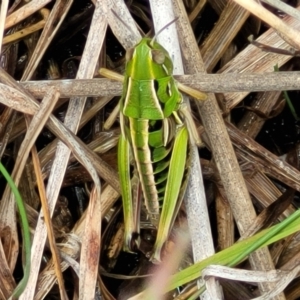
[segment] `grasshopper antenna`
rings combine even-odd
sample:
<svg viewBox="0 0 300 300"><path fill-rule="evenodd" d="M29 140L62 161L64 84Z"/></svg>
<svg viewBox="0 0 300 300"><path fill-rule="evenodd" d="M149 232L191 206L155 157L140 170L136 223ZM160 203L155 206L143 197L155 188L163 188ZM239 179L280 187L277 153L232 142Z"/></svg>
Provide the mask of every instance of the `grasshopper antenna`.
<svg viewBox="0 0 300 300"><path fill-rule="evenodd" d="M132 27L131 29L128 24L125 23L113 9L111 10L112 12L116 17L129 31L130 32L133 34L135 34L133 30L132 31ZM138 30L141 34L143 36L145 35L143 31L135 21L135 23L136 25Z"/></svg>
<svg viewBox="0 0 300 300"><path fill-rule="evenodd" d="M176 22L179 18L180 17L177 17L168 23L157 32L152 39L150 43L151 46L153 46L154 42L159 34L164 30L170 25Z"/></svg>

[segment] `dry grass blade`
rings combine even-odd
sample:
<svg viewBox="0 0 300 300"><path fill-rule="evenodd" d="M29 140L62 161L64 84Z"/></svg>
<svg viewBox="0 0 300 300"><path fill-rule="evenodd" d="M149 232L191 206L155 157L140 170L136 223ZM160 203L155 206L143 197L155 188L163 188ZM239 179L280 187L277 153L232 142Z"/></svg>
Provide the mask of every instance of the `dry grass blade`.
<svg viewBox="0 0 300 300"><path fill-rule="evenodd" d="M202 174L196 145L190 145L190 174L186 192L185 203L186 207L193 252L193 257L194 261L198 261L214 253L213 243L211 237L211 230L208 215L206 200L202 178ZM174 70L174 74L183 74L184 67L177 35L175 24L171 24L157 36L158 41L166 48L171 57L173 57ZM156 32L175 18L172 11L172 1L162 3L159 1L150 1ZM181 12L177 11L177 15L185 16L185 21L189 21L185 11ZM216 283L215 287L216 293L220 293L219 287ZM200 225L202 229L200 233L199 229ZM199 281L199 287L201 284Z"/></svg>
<svg viewBox="0 0 300 300"><path fill-rule="evenodd" d="M245 174L245 178L250 194L254 196L259 202L263 207L267 207L271 204L278 198L280 197L282 193L280 191L264 173L260 170L253 170L253 166L249 165L246 160L245 164L246 166L246 170L244 170L244 166L242 164L243 173ZM283 212L282 216L286 217L293 213L295 210L293 206L291 206ZM240 155L238 151L237 152L238 158L243 159ZM247 164L250 168L247 172ZM279 218L282 220L282 217Z"/></svg>
<svg viewBox="0 0 300 300"><path fill-rule="evenodd" d="M29 2L18 10L8 16L5 21L5 29L9 28L15 25L26 18L42 8L48 3L51 1L49 0L34 0Z"/></svg>
<svg viewBox="0 0 300 300"><path fill-rule="evenodd" d="M189 17L189 21L192 23L194 19L195 19L197 15L198 16L203 8L206 4L207 0L200 0L196 6L195 6L193 10L190 14Z"/></svg>
<svg viewBox="0 0 300 300"><path fill-rule="evenodd" d="M0 99L1 103L7 106L16 110L30 115L34 114L37 110L33 103L30 100L30 99L27 95L22 93L15 89L7 85L0 83L1 97Z"/></svg>
<svg viewBox="0 0 300 300"><path fill-rule="evenodd" d="M46 170L49 171L49 172L43 173L43 178L49 177L48 176L50 171L47 167L47 164L52 163L52 160L55 154L57 142L58 142L58 139L55 139L54 141L49 144L39 152L39 156L41 163L42 168L43 170L46 166ZM79 129L81 129L87 122L91 120L91 118L95 116L96 113L108 103L111 99L111 97L102 97L101 99L97 99L97 100L94 105L90 107L90 109L84 112L79 125ZM25 120L22 119L21 121L17 123L15 127L12 130L10 137L9 142L11 142L18 136L25 132L26 127Z"/></svg>
<svg viewBox="0 0 300 300"><path fill-rule="evenodd" d="M250 108L256 110L252 112L251 110L247 111L238 124L238 128L249 136L255 138L262 128L265 123L266 118L261 117L255 112L258 111L268 117L272 117L272 113L278 106L285 103L285 101L282 101L280 97L282 92L264 92L258 94L252 102ZM279 105L278 104L278 100L281 100Z"/></svg>
<svg viewBox="0 0 300 300"><path fill-rule="evenodd" d="M32 149L32 158L36 176L37 178L37 184L39 191L45 223L47 227L48 237L49 242L55 269L56 276L60 291L60 298L63 300L67 300L68 298L64 285L62 274L60 267L60 257L56 245L54 233L52 224L50 214L46 197L46 192L42 175L40 163L38 158L38 154L35 145Z"/></svg>
<svg viewBox="0 0 300 300"><path fill-rule="evenodd" d="M83 164L90 173L92 178L98 178L93 173L95 167L100 176L113 186L116 191L121 191L117 174L104 162L79 139L74 134L64 127L64 125L53 116L50 116L50 120L47 124L53 133L57 135L62 141L68 145L79 162ZM36 100L29 95L26 90L22 89L4 70L0 68L0 81L4 82L8 85L4 89L5 93L2 94L4 103L6 104L13 105L16 110L33 115L38 111L39 105ZM11 101L15 94L18 98L18 101L23 105L18 105L16 101ZM6 94L7 89L10 93ZM1 88L5 86L2 84Z"/></svg>
<svg viewBox="0 0 300 300"><path fill-rule="evenodd" d="M248 17L250 13L233 2L229 1L227 4L213 30L200 49L205 66L207 72L211 72L222 56Z"/></svg>
<svg viewBox="0 0 300 300"><path fill-rule="evenodd" d="M296 169L269 151L241 132L240 132L231 124L227 123L227 128L233 143L237 148L237 153L244 157L245 161L252 162L257 166L259 166L260 170L264 170L268 175L280 180L289 186L297 190L300 190L300 186L299 182L300 178L300 171Z"/></svg>
<svg viewBox="0 0 300 300"><path fill-rule="evenodd" d="M218 244L220 248L221 249L225 249L234 244L234 228L233 215L228 202L219 192L217 192L216 199L216 207L218 226Z"/></svg>
<svg viewBox="0 0 300 300"><path fill-rule="evenodd" d="M256 218L253 223L249 228L242 238L244 239L245 238L253 235L260 230L269 227L274 223L275 223L282 213L286 210L293 200L294 199L294 195L295 193L293 189L287 189L279 198L261 212Z"/></svg>
<svg viewBox="0 0 300 300"><path fill-rule="evenodd" d="M63 241L60 248L62 258L67 256L74 260L78 259L80 255L80 240L83 235L85 224L86 212L76 224L71 232L67 236ZM47 265L39 275L37 283L37 292L34 298L35 300L39 300L44 299L48 292L51 288L56 282L56 277L54 271L54 264L52 258L47 264ZM63 273L70 265L67 260L63 260L60 267Z"/></svg>
<svg viewBox="0 0 300 300"><path fill-rule="evenodd" d="M285 287L293 280L300 269L298 265L290 271L275 270L267 271L254 271L235 269L230 268L222 266L217 266L211 265L203 270L202 275L205 280L209 281L211 277L217 277L229 279L234 280L250 282L276 282L276 288L265 292L262 296L252 299L254 300L264 300L271 299L284 290ZM206 283L208 291L210 290L209 282Z"/></svg>
<svg viewBox="0 0 300 300"><path fill-rule="evenodd" d="M116 0L112 2L108 0L105 4L107 11L107 20L114 34L125 49L129 49L139 41L141 37L141 35L137 29L137 27L127 7L124 2L125 1L120 0ZM118 17L122 15L122 18Z"/></svg>
<svg viewBox="0 0 300 300"><path fill-rule="evenodd" d="M295 48L300 49L300 39L297 29L296 31L293 27L289 26L280 19L274 15L269 11L263 7L263 6L252 0L233 0L237 3L268 24L281 35L282 38Z"/></svg>
<svg viewBox="0 0 300 300"><path fill-rule="evenodd" d="M41 165L43 170L45 170L45 168L48 172L43 172L43 177L44 179L48 177L50 170L45 166L49 163L52 163L53 158L55 154L56 147L58 142L58 139L56 139L50 143L43 149L39 152L39 157L41 161ZM105 104L111 100L111 97L103 97L102 99L98 99L95 103L89 110L84 112L80 121L79 128L78 127L79 131L96 113L98 111L102 108L103 108ZM94 150L93 147L92 150Z"/></svg>
<svg viewBox="0 0 300 300"><path fill-rule="evenodd" d="M202 173L199 160L199 157L196 145L191 146L191 161L190 165L191 171L189 182L187 187L185 204L187 208L188 221L192 244L194 262L200 261L206 257L214 254L215 253L212 239L211 228L208 215L206 199L204 189L204 185L202 179ZM187 36L191 37L191 27L187 23L188 17L182 3L179 1L173 1L174 11L175 16L179 18L177 26L180 28L179 33L179 38L181 45L189 42L196 43L190 40L189 41L185 40L182 34L184 30ZM215 295L221 296L222 293L221 288L216 281L212 285ZM183 55L182 59L183 61L188 57L183 57L188 53L182 50ZM200 281L198 281L199 288L204 284ZM196 62L197 65L201 64L202 69L202 65L198 59ZM185 70L189 73L190 71L188 66L187 70L185 64ZM205 101L210 101L209 96ZM198 231L201 226L202 230Z"/></svg>
<svg viewBox="0 0 300 300"><path fill-rule="evenodd" d="M35 48L33 53L24 73L23 72L22 81L31 78L47 48L63 21L70 8L70 7L73 2L72 0L59 0L61 1L56 1L54 6L51 11L51 13L49 17L44 25L44 29Z"/></svg>
<svg viewBox="0 0 300 300"><path fill-rule="evenodd" d="M79 299L93 299L95 294L95 288L97 279L98 271L98 263L100 255L101 221L101 204L100 199L97 195L95 187L94 189L93 187L90 197L89 207L88 207L86 216L84 233L83 235L81 248L80 265L79 290Z"/></svg>
<svg viewBox="0 0 300 300"><path fill-rule="evenodd" d="M2 125L0 131L0 139L2 140L2 144L0 147L0 158L2 158L4 152L6 147L9 140L10 135L12 131L16 120L17 114L14 110L8 107L6 107L5 111L2 113L0 118L0 122Z"/></svg>

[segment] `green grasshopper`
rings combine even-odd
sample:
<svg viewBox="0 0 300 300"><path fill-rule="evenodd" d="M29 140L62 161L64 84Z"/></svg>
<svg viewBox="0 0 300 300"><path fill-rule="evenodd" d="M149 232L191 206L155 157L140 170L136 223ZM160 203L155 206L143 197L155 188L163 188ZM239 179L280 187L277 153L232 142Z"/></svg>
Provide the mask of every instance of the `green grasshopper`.
<svg viewBox="0 0 300 300"><path fill-rule="evenodd" d="M187 183L188 169L187 161L189 144L189 139L195 142L199 141L193 121L175 81L172 75L173 65L168 52L158 43L154 39L144 38L133 48L128 50L126 54L126 69L122 96L120 100L120 114L121 134L118 146L118 164L122 195L125 229L124 251L132 251L135 236L139 233L139 203L133 202L133 191L130 172L130 151L134 159L135 174L141 186L147 212L151 222L157 229L157 236L151 261L160 261L161 250L167 238L184 195ZM207 98L206 94L198 92L198 99L204 100Z"/></svg>

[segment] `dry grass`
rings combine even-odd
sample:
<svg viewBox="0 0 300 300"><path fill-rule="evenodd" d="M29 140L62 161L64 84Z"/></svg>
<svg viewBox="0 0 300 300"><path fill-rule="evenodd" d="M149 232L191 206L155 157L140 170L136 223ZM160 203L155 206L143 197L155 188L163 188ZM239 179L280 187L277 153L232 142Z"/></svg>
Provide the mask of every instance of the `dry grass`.
<svg viewBox="0 0 300 300"><path fill-rule="evenodd" d="M153 232L143 218L140 256L121 254L123 231L120 214L120 185L117 172L116 147L120 128L114 117L107 123L108 115L117 116L115 96L121 95L122 83L106 78L100 78L96 71L102 66L122 73L124 69L124 50L132 47L142 38L142 30L151 35L177 16L176 27L159 35L159 40L173 57L177 81L208 93L208 101L191 103L199 133L212 158L200 160L197 148L192 148L191 175L184 205L175 226L183 228L188 220L191 243L190 247L178 237L172 238L165 247L173 262L182 260L181 267L209 256L218 250L229 248L238 238L247 236L281 220L295 211L295 192L300 191L300 180L298 146L294 140L286 161L278 156L286 147L277 144L278 153L273 153L255 140L268 119L280 114L285 103L280 90L300 90L297 61L290 55L265 51L247 41L248 35L253 34L257 42L273 47L288 50L294 46L296 55L300 49L298 10L292 9L292 16L284 15L282 19L278 18L276 9L267 8L253 0L241 1L210 0L186 1L186 6L179 0L165 1L128 1L128 7L121 0L109 1L95 1L83 7L76 1L35 1L27 2L1 2L0 25L1 64L0 75L0 160L7 165L25 200L32 236L32 255L29 283L20 299L94 299L100 292L105 299L126 299L131 296L137 299L142 286L141 279L123 280L125 275L114 264L133 264L132 270L141 276L153 271L147 257L150 251ZM8 299L22 275L22 237L19 232L14 197L1 181L0 222L1 241L0 246L0 299ZM299 263L299 238L296 234L271 247L258 250L241 266L245 269L287 271ZM219 282L214 277L208 281L208 288L216 300L223 292L226 299L240 298L249 299L274 288L277 283L265 281L251 286L223 279ZM217 21L202 40L198 29L208 8L212 9ZM279 291L274 299L296 299L300 294L297 277L283 292ZM167 258L162 268L156 270L161 285L174 270ZM197 283L193 282L179 299L187 299L187 295L196 290ZM236 120L234 112L239 105L245 108ZM213 193L205 192L202 176ZM273 74L273 67L277 64L283 72ZM174 252L174 240L178 243L181 253ZM56 76L56 63L60 74ZM183 248L188 247L182 258ZM279 2L268 0L270 4Z"/></svg>

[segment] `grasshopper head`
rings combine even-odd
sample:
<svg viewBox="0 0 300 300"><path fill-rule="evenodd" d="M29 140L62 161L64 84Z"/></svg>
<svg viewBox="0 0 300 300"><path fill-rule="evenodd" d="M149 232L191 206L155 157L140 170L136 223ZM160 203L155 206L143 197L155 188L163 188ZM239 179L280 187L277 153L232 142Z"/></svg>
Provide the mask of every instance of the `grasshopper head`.
<svg viewBox="0 0 300 300"><path fill-rule="evenodd" d="M127 66L125 74L136 80L149 80L154 79L161 78L172 75L173 65L170 57L167 51L158 43L148 38L144 38L133 48L127 50L126 54Z"/></svg>

